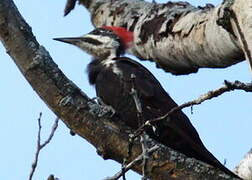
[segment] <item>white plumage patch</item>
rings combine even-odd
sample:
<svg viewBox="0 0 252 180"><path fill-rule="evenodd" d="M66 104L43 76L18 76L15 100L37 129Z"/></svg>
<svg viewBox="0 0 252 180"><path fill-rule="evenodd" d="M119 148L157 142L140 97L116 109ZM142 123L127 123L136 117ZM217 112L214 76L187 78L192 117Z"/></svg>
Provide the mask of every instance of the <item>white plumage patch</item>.
<svg viewBox="0 0 252 180"><path fill-rule="evenodd" d="M88 34L83 37L88 38L89 38L97 40L103 43L101 46L101 47L105 48L109 48L110 50L110 48L114 49L118 47L119 47L120 44L118 44L120 43L114 40L110 37L106 36L95 35L91 34Z"/></svg>
<svg viewBox="0 0 252 180"><path fill-rule="evenodd" d="M103 65L107 68L114 65L115 63L115 61L111 59L107 59L105 60L104 60L100 63Z"/></svg>
<svg viewBox="0 0 252 180"><path fill-rule="evenodd" d="M112 69L112 73L113 72L117 75L121 75L119 76L123 75L122 71L118 68L115 60L111 59L107 59L105 60L104 60L100 63L103 65L107 68L111 68Z"/></svg>
<svg viewBox="0 0 252 180"><path fill-rule="evenodd" d="M112 38L112 37L93 34L87 34L82 37L84 38L97 41L97 45L93 44L95 43L84 42L86 41L81 41L77 46L88 53L95 57L100 58L102 59L101 64L106 68L111 68L113 73L114 73L117 75L122 75L122 72L118 67L115 60L112 59L118 56L117 55L116 52L120 45L120 44L117 40Z"/></svg>
<svg viewBox="0 0 252 180"><path fill-rule="evenodd" d="M112 71L116 74L120 76L123 76L123 74L121 70L117 67L116 62L112 67Z"/></svg>
<svg viewBox="0 0 252 180"><path fill-rule="evenodd" d="M88 38L93 39L102 43L99 45L94 45L88 42L82 41L84 42L80 42L77 46L88 53L96 57L103 57L107 55L108 55L107 59L116 57L116 51L120 45L119 42L107 36L102 36L90 34L86 34L88 35L83 36L83 38Z"/></svg>

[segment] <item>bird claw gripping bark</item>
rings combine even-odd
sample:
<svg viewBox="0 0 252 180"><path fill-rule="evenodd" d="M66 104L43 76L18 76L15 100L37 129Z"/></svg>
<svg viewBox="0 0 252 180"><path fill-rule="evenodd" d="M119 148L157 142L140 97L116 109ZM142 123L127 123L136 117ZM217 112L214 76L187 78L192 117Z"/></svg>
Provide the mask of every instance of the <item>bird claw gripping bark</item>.
<svg viewBox="0 0 252 180"><path fill-rule="evenodd" d="M112 106L107 105L98 97L93 98L91 101L90 101L87 103L90 109L89 111L90 113L99 117L105 117L103 116L113 117L115 113L115 111Z"/></svg>

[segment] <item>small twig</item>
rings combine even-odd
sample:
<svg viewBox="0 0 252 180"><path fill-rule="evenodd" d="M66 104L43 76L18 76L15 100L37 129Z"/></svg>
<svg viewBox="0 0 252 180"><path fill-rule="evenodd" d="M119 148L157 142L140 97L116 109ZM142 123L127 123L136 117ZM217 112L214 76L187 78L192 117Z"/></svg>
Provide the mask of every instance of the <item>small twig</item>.
<svg viewBox="0 0 252 180"><path fill-rule="evenodd" d="M123 173L126 173L129 170L135 165L138 163L142 162L144 154L142 154L140 155L124 167L124 169L122 173L122 170L117 173L113 176L105 179L106 180L118 180L121 176L122 178ZM156 145L152 147L147 150L147 153L150 154L151 154L156 151L159 147L160 146Z"/></svg>
<svg viewBox="0 0 252 180"><path fill-rule="evenodd" d="M40 151L48 144L49 144L53 137L56 130L58 126L59 117L58 119L58 116L55 120L54 124L53 124L51 132L48 138L45 142L41 144L41 128L42 130L41 121L42 113L39 114L38 122L39 130L38 128L37 144L37 148L36 150L34 162L33 161L31 171L29 176L29 180L32 180L33 175L36 169L38 163L38 159Z"/></svg>
<svg viewBox="0 0 252 180"><path fill-rule="evenodd" d="M235 90L243 90L246 92L252 92L252 83L243 83L239 81L231 82L225 80L224 82L224 86L221 87L215 90L210 91L205 94L201 95L199 98L192 101L187 102L179 106L172 108L169 112L164 115L157 118L148 120L136 130L134 136L131 138L133 139L140 135L144 130L144 129L146 126L150 126L151 124L159 121L164 119L168 117L173 113L182 109L186 107L191 107L194 105L198 105L205 101L219 96L226 92L229 92Z"/></svg>
<svg viewBox="0 0 252 180"><path fill-rule="evenodd" d="M149 149L146 142L147 142L147 137L145 136L147 136L145 132L142 134L141 134L140 138L141 138L140 140L142 147L143 160L142 165L143 163L142 172L142 176L143 174L142 180L146 180L148 179L147 177L149 173L148 174L147 167L148 169L147 164L149 158L148 149Z"/></svg>
<svg viewBox="0 0 252 180"><path fill-rule="evenodd" d="M122 165L121 172L122 172L122 176L123 180L126 180L125 172L126 174L125 169L126 159L124 159L124 161Z"/></svg>
<svg viewBox="0 0 252 180"><path fill-rule="evenodd" d="M143 113L142 110L142 105L139 98L137 93L138 93L136 89L135 88L135 80L136 76L133 74L131 74L131 81L132 85L131 90L131 94L134 100L137 112L138 120L138 124L140 127L143 123L142 114Z"/></svg>
<svg viewBox="0 0 252 180"><path fill-rule="evenodd" d="M131 94L134 100L137 111L138 122L139 126L142 126L144 123L143 116L142 105L138 96L138 93L135 87L135 80L136 76L133 74L131 74L132 86L131 90ZM148 173L147 170L147 165L148 159L149 157L147 152L149 148L148 147L146 141L147 143L147 136L144 132L140 137L140 140L142 147L143 160L142 165L143 163L142 170L142 180L147 180Z"/></svg>
<svg viewBox="0 0 252 180"><path fill-rule="evenodd" d="M205 94L201 95L198 99L185 103L170 110L169 112L162 116L158 118L152 119L147 121L136 130L133 137L131 137L131 141L132 140L137 137L144 132L144 128L151 125L151 123L159 121L164 119L171 115L173 113L182 109L186 107L191 107L194 105L198 105L207 100L209 100L215 97L217 97L223 94L223 93L235 90L243 90L247 92L252 92L252 83L243 83L239 81L231 82L225 80L224 82L224 86L221 87L215 90L210 91ZM135 159L127 165L119 172L112 177L108 178L105 179L107 180L117 180L133 166L137 163L141 161L142 161L144 154L141 154ZM157 150L158 146L155 146L147 150L147 154Z"/></svg>
<svg viewBox="0 0 252 180"><path fill-rule="evenodd" d="M223 164L225 167L227 163L227 159L225 157Z"/></svg>

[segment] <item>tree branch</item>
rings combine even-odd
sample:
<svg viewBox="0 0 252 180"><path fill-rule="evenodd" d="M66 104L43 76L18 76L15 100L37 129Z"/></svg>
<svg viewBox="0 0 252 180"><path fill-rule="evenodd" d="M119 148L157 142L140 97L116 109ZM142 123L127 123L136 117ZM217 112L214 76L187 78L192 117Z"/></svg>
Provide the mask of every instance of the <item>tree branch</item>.
<svg viewBox="0 0 252 180"><path fill-rule="evenodd" d="M152 123L166 118L169 116L173 113L184 108L189 107L194 105L198 105L205 101L219 96L227 92L229 92L235 90L242 90L246 92L252 92L252 83L248 83L246 84L239 81L231 82L225 80L224 82L224 86L221 87L215 90L212 90L202 95L197 99L184 103L178 106L173 108L166 114L162 116L155 119L148 120L147 123L148 126L148 123Z"/></svg>
<svg viewBox="0 0 252 180"><path fill-rule="evenodd" d="M37 42L31 31L31 29L19 13L12 0L0 0L0 38L8 53L12 58L22 73L30 84L40 97L57 116L72 130L87 140L96 147L99 155L106 159L112 159L122 164L124 158L128 156L128 161L131 161L141 154L141 146L139 142L134 140L129 158L128 155L129 133L133 133L130 129L120 124L120 121L114 123L103 117L99 118L90 113L90 107L86 104L91 101L78 87L67 78L53 61L46 49ZM151 171L151 178L156 180L167 179L203 179L210 179L217 178L222 180L231 178L219 170L208 165L186 156L169 148L159 144L160 148L151 156L148 162L148 166ZM132 169L141 174L141 165L135 165ZM157 142L151 141L154 145ZM61 102L68 99L65 103Z"/></svg>
<svg viewBox="0 0 252 180"><path fill-rule="evenodd" d="M39 116L38 120L38 124L39 130L38 128L37 144L37 148L36 150L34 162L32 164L32 168L29 176L29 180L32 180L33 176L37 166L38 162L39 155L41 150L48 144L49 144L53 137L55 132L56 132L56 130L58 126L58 124L59 118L56 118L54 124L53 124L51 132L49 136L44 143L41 144L41 131L42 127L41 122L42 113L40 113Z"/></svg>
<svg viewBox="0 0 252 180"><path fill-rule="evenodd" d="M244 60L245 58L243 51L243 47L238 38L239 34L235 31L236 25L227 20L228 28L216 23L221 21L222 15L221 13L225 5L223 4L216 7L209 5L205 7L195 7L186 2L151 3L140 0L79 0L80 4L84 5L90 13L92 22L94 26L99 27L105 25L122 26L134 32L134 46L128 51L140 59L146 59L155 62L158 67L175 74L185 74L197 72L199 68L207 67L208 68L222 68L227 67ZM251 25L250 19L245 14L252 14L249 7L245 8L242 18L247 20L247 23ZM246 25L246 32L252 32L248 25ZM251 41L247 40L247 43L252 44ZM245 0L236 0L240 2Z"/></svg>
<svg viewBox="0 0 252 180"><path fill-rule="evenodd" d="M144 155L143 153L137 157L131 162L126 165L123 170L120 171L113 176L111 177L106 178L105 180L117 180L121 177L122 177L124 173L125 173L138 163L141 163L143 161ZM156 151L156 150L160 147L156 145L147 150L147 153L150 154Z"/></svg>
<svg viewBox="0 0 252 180"><path fill-rule="evenodd" d="M246 58L247 59L250 66L250 70L252 70L252 32L251 28L252 24L251 20L252 16L252 1L242 0L229 1L225 0L223 3L223 6L226 7L224 10L228 11L230 15L228 20L229 20L232 26L232 28L236 35L241 45L240 46L244 53Z"/></svg>
<svg viewBox="0 0 252 180"><path fill-rule="evenodd" d="M183 109L184 108L189 107L194 105L198 105L205 101L219 96L227 92L229 92L235 90L242 90L246 92L252 92L252 83L243 83L239 81L231 82L225 80L224 82L224 86L221 87L215 90L212 90L202 95L198 98L194 100L187 102L173 108L168 112L162 116L152 119L147 120L145 124L143 124L134 132L134 136L131 138L134 138L138 136L144 131L144 128L150 125L154 124L159 121L161 121L168 117L175 112Z"/></svg>
<svg viewBox="0 0 252 180"><path fill-rule="evenodd" d="M252 148L244 157L240 162L238 166L235 169L235 173L236 173L241 177L248 180L251 180L252 174Z"/></svg>

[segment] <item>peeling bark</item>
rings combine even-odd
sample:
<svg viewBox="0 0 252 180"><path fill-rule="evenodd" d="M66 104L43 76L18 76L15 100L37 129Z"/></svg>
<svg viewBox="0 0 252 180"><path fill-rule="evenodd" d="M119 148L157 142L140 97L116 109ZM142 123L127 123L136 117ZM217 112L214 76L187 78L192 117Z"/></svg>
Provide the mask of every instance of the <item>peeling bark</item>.
<svg viewBox="0 0 252 180"><path fill-rule="evenodd" d="M252 178L252 148L244 157L240 162L238 166L235 169L235 173L236 173L241 177L246 180L251 180Z"/></svg>
<svg viewBox="0 0 252 180"><path fill-rule="evenodd" d="M225 3L216 7L209 4L204 7L195 7L185 2L168 2L164 4L160 4L150 3L139 0L79 0L79 2L87 8L91 15L91 19L95 27L99 27L105 25L122 26L134 32L135 37L134 46L129 52L141 59L154 61L158 67L175 74L185 74L197 72L199 68L224 68L240 62L244 60L245 56L243 52L244 48L243 44L240 40L240 34L236 31L236 27L232 22L232 17L228 15L223 18L223 9L227 7ZM250 38L251 30L251 20L252 12L247 5L247 1L243 0L236 0L232 6L233 11L237 13L238 19L241 24L248 45L250 50L252 45ZM244 7L238 4L244 2Z"/></svg>
<svg viewBox="0 0 252 180"><path fill-rule="evenodd" d="M128 156L129 132L133 132L119 122L113 122L105 118L99 118L90 113L90 107L87 103L92 103L90 99L74 84L67 78L53 61L46 49L37 42L31 31L31 29L18 12L12 0L0 0L0 38L8 53L12 58L22 73L30 84L40 97L57 116L73 131L90 142L91 144L95 146L99 154L105 159L112 159L122 164L124 158L128 157L128 161L130 161L139 155L141 151L141 146L137 140L133 142L130 156ZM160 149L155 152L148 161L148 167L150 168L151 178L156 180L167 179L218 179L222 180L231 178L222 172L206 164L186 156L167 147L160 145ZM141 165L135 165L132 169L141 174ZM152 140L149 140L150 145L156 143Z"/></svg>
<svg viewBox="0 0 252 180"><path fill-rule="evenodd" d="M232 13L231 21L233 29L234 29L235 33L236 33L246 58L248 61L250 65L251 71L252 69L252 23L251 18L252 20L252 1L242 0L226 0L226 4L230 5L229 9Z"/></svg>

